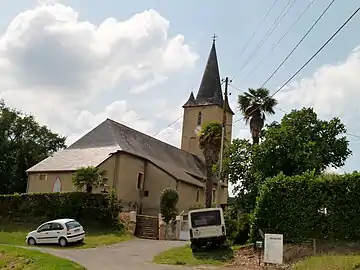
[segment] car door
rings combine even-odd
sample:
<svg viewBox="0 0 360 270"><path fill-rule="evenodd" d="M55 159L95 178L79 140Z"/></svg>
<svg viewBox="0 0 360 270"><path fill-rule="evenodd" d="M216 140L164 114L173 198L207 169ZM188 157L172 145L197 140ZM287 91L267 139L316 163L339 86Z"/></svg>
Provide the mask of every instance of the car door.
<svg viewBox="0 0 360 270"><path fill-rule="evenodd" d="M39 244L45 243L49 243L51 242L49 237L50 237L49 233L51 230L51 223L46 223L38 228L37 233L36 239L37 243L41 243Z"/></svg>
<svg viewBox="0 0 360 270"><path fill-rule="evenodd" d="M52 244L53 243L58 243L58 238L61 236L64 229L64 227L59 223L51 223L51 231L49 232L49 236L53 238L49 238Z"/></svg>

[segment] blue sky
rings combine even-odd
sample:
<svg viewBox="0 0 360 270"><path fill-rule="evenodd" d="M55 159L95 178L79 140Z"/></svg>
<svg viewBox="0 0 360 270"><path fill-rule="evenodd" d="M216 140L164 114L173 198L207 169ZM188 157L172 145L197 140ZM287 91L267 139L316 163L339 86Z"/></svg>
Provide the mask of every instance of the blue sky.
<svg viewBox="0 0 360 270"><path fill-rule="evenodd" d="M205 0L189 1L142 0L134 1L93 1L74 0L59 2L65 6L70 6L78 15L78 21L87 21L96 26L111 16L118 21L127 21L136 14L152 9L168 21L167 36L169 40L179 34L184 37L184 42L197 57L192 64L181 64L175 71L167 72L160 70L167 79L148 90L135 94L130 92L134 84L117 79L115 83L106 83L102 94L88 102L80 103L66 109L74 111L68 123L56 114L51 119L45 109L41 110L12 100L9 92L14 90L9 86L0 87L0 93L12 106L19 106L25 111L33 113L42 121L73 139L82 134L103 116L104 108L120 100L127 102L127 109L137 113L136 119L142 121L138 126L142 127L152 120L151 127L143 131L152 134L164 129L176 118L181 115L181 105L191 90L197 91L211 44L211 38L214 33L218 34L217 49L222 77L235 78L232 84L240 89L255 88L260 86L274 70L326 7L330 1L317 0L273 53L268 54L271 48L283 34L289 26L308 4L310 0L297 0L275 31L243 70L238 72L245 60L265 34L288 0L278 0L273 9L248 48L241 57L240 52L269 7L274 0L230 1ZM347 124L348 132L360 136L360 125L356 122L360 113L357 109L356 98L360 96L355 90L360 83L356 75L346 75L346 61L360 43L358 28L360 21L359 14L346 27L294 80L299 83L279 95L279 108L287 110L304 106L314 106L320 117L327 118L338 116ZM269 82L266 86L273 92L284 82L319 48L359 5L357 0L336 1L324 17L286 63ZM5 33L10 22L22 12L38 8L37 1L27 1L13 0L0 10L0 34ZM360 138L349 137L353 154L344 168L345 172L357 169L360 152ZM246 126L241 122L234 127L234 135L249 136ZM160 138L176 145L179 139L179 131L172 137L170 130ZM265 56L265 62L249 79L244 79L255 65ZM163 111L154 109L155 102L166 103ZM311 84L311 92L300 81L305 78L309 80L306 85ZM277 110L277 115L268 120L280 119L284 113ZM233 103L239 92L231 88ZM350 66L351 70L360 66L360 60ZM71 121L75 116L79 122L76 126ZM13 75L16 81L20 81L20 75ZM35 94L34 88L25 92ZM135 122L130 116L125 121ZM66 80L68 75L58 75ZM39 79L39 85L44 82L44 78ZM331 78L339 78L334 82L330 82ZM85 118L88 125L81 123ZM314 77L314 73L318 72L322 68L320 73ZM328 85L336 87L336 91L330 86L327 90ZM27 88L25 82L21 88ZM89 120L89 115L96 120ZM241 117L236 115L234 121ZM44 103L44 108L50 106ZM17 88L16 94L20 93Z"/></svg>

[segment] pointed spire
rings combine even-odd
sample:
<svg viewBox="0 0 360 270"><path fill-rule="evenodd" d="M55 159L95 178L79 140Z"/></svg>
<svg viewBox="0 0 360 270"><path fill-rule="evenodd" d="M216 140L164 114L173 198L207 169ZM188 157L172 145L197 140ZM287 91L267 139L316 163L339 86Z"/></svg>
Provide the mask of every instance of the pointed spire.
<svg viewBox="0 0 360 270"><path fill-rule="evenodd" d="M189 99L183 106L183 108L193 106L198 106L217 105L223 108L224 99L221 86L221 81L219 71L216 48L215 44L217 36L215 34L212 38L213 43L210 52L205 69L200 85L199 90L195 100L193 93L191 93ZM226 101L228 109L230 113L234 114L229 105L228 101Z"/></svg>
<svg viewBox="0 0 360 270"><path fill-rule="evenodd" d="M219 69L216 50L215 44L215 40L216 36L214 35L213 39L213 43L210 52L205 69L196 99L198 102L205 103L203 102L209 103L216 104L221 106L223 101L220 78Z"/></svg>
<svg viewBox="0 0 360 270"><path fill-rule="evenodd" d="M196 105L195 97L194 96L193 91L191 91L188 101L183 105L183 108L188 107L192 105Z"/></svg>

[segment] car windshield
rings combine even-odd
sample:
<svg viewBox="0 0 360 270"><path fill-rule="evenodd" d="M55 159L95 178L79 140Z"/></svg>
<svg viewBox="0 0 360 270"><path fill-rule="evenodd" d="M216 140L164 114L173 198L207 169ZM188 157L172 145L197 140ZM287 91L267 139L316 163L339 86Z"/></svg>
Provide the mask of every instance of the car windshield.
<svg viewBox="0 0 360 270"><path fill-rule="evenodd" d="M191 224L193 228L205 226L216 226L221 225L221 220L220 211L218 210L213 210L211 211L197 212L191 213Z"/></svg>
<svg viewBox="0 0 360 270"><path fill-rule="evenodd" d="M76 221L70 221L66 223L65 224L68 230L76 228L82 226Z"/></svg>

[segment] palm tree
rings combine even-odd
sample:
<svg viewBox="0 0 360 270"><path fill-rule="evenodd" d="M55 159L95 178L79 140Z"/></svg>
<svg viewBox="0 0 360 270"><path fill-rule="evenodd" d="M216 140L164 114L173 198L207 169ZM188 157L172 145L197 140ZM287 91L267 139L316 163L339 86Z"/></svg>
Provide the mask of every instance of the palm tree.
<svg viewBox="0 0 360 270"><path fill-rule="evenodd" d="M74 187L80 190L84 190L84 188L87 193L92 193L93 187L104 187L107 179L105 178L106 172L105 170L100 170L99 168L90 166L86 167L80 168L73 173L72 179Z"/></svg>
<svg viewBox="0 0 360 270"><path fill-rule="evenodd" d="M271 115L275 114L274 108L278 103L276 99L270 97L270 93L268 89L264 88L260 88L256 89L249 88L248 92L238 95L238 105L240 110L244 117L246 124L250 123L250 131L252 136L253 144L258 144L259 142L260 133L264 125L266 119L266 115Z"/></svg>
<svg viewBox="0 0 360 270"><path fill-rule="evenodd" d="M206 172L206 178L205 199L205 207L210 209L212 202L213 176L213 169L214 165L218 163L221 145L222 125L216 122L212 122L207 124L203 126L201 132L200 131L199 145L204 155L205 160Z"/></svg>

